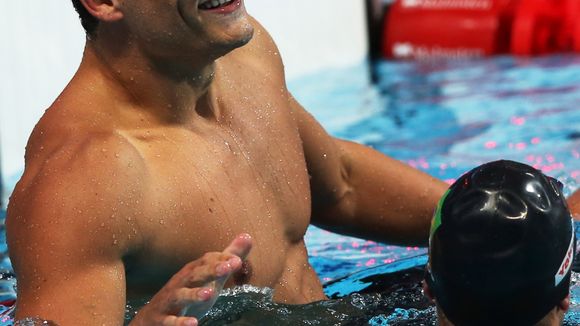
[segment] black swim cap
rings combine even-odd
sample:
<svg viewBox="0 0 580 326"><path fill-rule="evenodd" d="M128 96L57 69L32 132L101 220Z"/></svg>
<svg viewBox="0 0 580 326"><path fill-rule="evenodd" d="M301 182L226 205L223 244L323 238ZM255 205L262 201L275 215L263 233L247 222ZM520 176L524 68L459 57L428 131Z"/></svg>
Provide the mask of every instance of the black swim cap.
<svg viewBox="0 0 580 326"><path fill-rule="evenodd" d="M429 254L430 258L426 279L439 305L449 320L457 326L474 325L534 325L568 295L575 241L571 216L561 189L562 185L556 180L527 165L510 161L496 161L477 167L464 175L454 183L440 201L432 223Z"/></svg>

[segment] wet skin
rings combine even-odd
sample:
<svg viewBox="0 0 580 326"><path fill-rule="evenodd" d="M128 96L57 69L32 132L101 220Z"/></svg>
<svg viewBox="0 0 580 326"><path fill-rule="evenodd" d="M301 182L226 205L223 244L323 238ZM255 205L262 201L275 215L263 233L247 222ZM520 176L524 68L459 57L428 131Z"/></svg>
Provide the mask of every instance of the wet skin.
<svg viewBox="0 0 580 326"><path fill-rule="evenodd" d="M17 318L36 315L66 325L121 325L127 298L154 296L133 321L135 325L178 325L187 321L176 316L186 304L207 300L206 284L221 276L233 274L227 285L246 283L274 288L276 301L299 304L325 299L319 279L309 264L303 238L309 223L334 231L384 242L413 245L426 244L431 214L447 185L366 147L330 137L287 91L281 58L273 41L262 27L242 11L226 18L195 12L196 1L121 1L115 2L84 0L102 24L98 38L88 42L78 73L36 126L27 148L25 173L12 195L8 212L8 240L12 261L19 278ZM237 234L250 234L252 239L236 238Z"/></svg>

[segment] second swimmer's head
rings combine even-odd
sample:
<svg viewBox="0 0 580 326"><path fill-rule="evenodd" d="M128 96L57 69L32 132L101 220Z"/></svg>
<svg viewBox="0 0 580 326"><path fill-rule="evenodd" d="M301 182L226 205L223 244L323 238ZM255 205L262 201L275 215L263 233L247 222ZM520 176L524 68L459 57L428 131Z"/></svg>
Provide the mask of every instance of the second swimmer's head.
<svg viewBox="0 0 580 326"><path fill-rule="evenodd" d="M569 290L575 238L572 221L560 183L556 180L527 165L510 161L496 161L478 167L468 172L455 182L441 200L433 219L430 239L429 262L426 274L426 290L437 302L441 323L459 326L468 325L535 325L548 318L561 319L569 304Z"/></svg>

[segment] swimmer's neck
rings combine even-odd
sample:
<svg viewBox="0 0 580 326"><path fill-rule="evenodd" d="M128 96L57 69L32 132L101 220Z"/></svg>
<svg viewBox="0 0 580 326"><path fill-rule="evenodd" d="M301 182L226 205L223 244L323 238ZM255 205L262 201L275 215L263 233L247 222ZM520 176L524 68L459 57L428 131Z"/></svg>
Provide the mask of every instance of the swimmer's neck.
<svg viewBox="0 0 580 326"><path fill-rule="evenodd" d="M118 102L119 107L129 107L140 110L162 123L183 124L190 123L198 118L217 117L218 113L211 104L207 95L211 90L215 73L216 65L215 61L209 61L196 65L187 65L171 62L163 62L149 58L130 45L120 53L108 49L104 51L104 45L94 41L87 41L81 64L77 73L77 77L86 76L87 80L98 78L98 86L102 86L104 94L110 94L110 98Z"/></svg>

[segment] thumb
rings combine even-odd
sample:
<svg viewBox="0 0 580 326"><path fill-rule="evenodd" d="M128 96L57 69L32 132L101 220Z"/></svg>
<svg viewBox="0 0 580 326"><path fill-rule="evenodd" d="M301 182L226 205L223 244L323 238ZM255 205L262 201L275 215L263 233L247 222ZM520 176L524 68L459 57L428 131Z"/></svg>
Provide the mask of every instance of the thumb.
<svg viewBox="0 0 580 326"><path fill-rule="evenodd" d="M252 239L250 235L245 233L237 236L223 252L223 253L228 254L232 254L238 256L242 260L246 258L250 251L252 247Z"/></svg>

